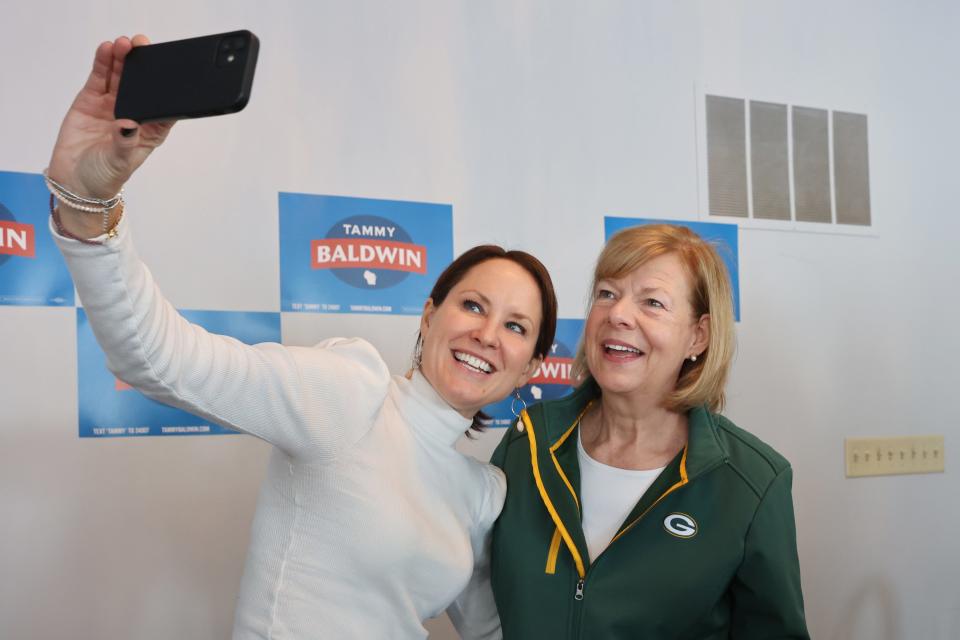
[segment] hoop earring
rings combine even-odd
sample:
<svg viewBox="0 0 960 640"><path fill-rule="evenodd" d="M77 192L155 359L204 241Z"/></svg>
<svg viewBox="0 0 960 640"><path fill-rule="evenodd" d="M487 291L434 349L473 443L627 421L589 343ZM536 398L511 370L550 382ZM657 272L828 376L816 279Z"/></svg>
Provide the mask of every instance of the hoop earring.
<svg viewBox="0 0 960 640"><path fill-rule="evenodd" d="M519 388L515 388L514 396L511 400L511 411L515 418L520 418L520 414L527 409L526 403L520 395L519 392ZM518 401L522 404L518 412L516 402Z"/></svg>

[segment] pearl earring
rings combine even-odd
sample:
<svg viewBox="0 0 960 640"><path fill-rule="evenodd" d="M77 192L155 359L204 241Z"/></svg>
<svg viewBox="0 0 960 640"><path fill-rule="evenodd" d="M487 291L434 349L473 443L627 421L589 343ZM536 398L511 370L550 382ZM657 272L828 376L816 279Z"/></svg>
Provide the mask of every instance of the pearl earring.
<svg viewBox="0 0 960 640"><path fill-rule="evenodd" d="M692 362L696 362L697 358L697 355L691 355L689 359Z"/></svg>

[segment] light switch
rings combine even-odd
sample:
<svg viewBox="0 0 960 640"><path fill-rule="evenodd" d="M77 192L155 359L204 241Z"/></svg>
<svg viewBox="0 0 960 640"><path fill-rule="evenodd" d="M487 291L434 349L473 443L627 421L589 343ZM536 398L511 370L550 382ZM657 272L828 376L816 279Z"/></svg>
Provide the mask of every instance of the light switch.
<svg viewBox="0 0 960 640"><path fill-rule="evenodd" d="M944 438L941 434L936 436L915 436L872 438L846 438L845 445L846 477L929 473L941 473L945 471L944 450Z"/></svg>

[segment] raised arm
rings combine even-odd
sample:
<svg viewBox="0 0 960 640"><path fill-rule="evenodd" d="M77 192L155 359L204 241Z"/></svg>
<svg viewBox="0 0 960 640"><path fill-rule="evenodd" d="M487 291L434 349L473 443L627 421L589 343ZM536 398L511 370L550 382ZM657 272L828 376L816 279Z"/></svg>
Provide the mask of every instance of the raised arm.
<svg viewBox="0 0 960 640"><path fill-rule="evenodd" d="M186 321L164 298L151 275L134 250L125 221L118 221L120 207L110 208L105 215L83 211L61 203L53 234L65 257L94 332L107 357L110 368L118 377L156 400L181 408L224 426L257 435L294 456L320 460L334 458L342 446L362 437L387 393L390 375L373 346L358 340L331 340L316 348L290 348L275 344L248 346L232 338L212 334ZM72 193L84 199L110 199L162 141L170 130L171 123L138 125L130 120L113 120L113 108L124 58L133 46L148 43L143 35L99 45L91 74L63 120L47 175Z"/></svg>

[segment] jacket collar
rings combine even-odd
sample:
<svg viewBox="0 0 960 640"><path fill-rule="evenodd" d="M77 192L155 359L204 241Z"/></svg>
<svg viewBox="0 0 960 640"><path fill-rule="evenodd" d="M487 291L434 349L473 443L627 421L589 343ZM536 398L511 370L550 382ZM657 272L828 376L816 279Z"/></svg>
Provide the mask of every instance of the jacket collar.
<svg viewBox="0 0 960 640"><path fill-rule="evenodd" d="M570 430L576 427L579 419L593 401L599 401L602 392L592 377L588 377L574 392L560 399L540 404L530 408L528 412L531 418L538 427L536 435L546 446L545 448L557 447L571 437L575 436L577 432ZM690 479L703 472L711 469L728 457L728 453L722 445L717 432L717 417L704 406L698 406L688 411L689 438L686 449L685 472Z"/></svg>
<svg viewBox="0 0 960 640"><path fill-rule="evenodd" d="M593 379L589 378L571 394L561 399L533 406L521 415L531 452L532 470L541 498L557 527L557 533L571 553L578 573L582 579L589 564L588 548L582 528L579 492L579 467L575 444L579 420L591 403L599 399L601 391ZM696 407L688 412L689 435L687 445L666 468L634 508L618 536L624 533L651 508L670 493L724 462L728 456L718 439L716 419L705 407Z"/></svg>

